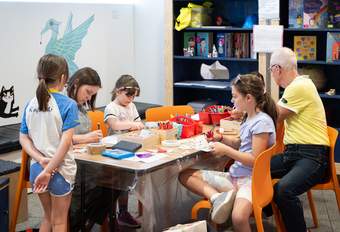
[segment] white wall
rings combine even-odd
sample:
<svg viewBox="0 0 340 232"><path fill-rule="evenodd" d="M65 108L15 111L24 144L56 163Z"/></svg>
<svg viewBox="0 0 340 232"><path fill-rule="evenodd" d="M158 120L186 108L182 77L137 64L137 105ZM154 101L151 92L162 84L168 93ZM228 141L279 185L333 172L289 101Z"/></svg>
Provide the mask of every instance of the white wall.
<svg viewBox="0 0 340 232"><path fill-rule="evenodd" d="M134 37L135 51L135 72L136 78L141 86L141 96L135 100L139 101L151 103L164 104L164 92L165 85L164 70L164 0L136 0L134 11L134 31L135 39Z"/></svg>

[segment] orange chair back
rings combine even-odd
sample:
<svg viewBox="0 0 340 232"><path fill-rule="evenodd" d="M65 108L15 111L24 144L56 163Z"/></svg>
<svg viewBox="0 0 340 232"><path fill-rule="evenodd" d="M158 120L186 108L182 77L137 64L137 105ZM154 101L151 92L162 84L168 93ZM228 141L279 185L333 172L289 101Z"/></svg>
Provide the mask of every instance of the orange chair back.
<svg viewBox="0 0 340 232"><path fill-rule="evenodd" d="M88 115L91 120L92 126L91 130L94 131L94 130L98 130L98 125L100 125L100 130L101 128L104 137L107 136L107 128L104 122L104 112L95 110L97 111L88 111Z"/></svg>
<svg viewBox="0 0 340 232"><path fill-rule="evenodd" d="M284 137L284 124L282 121L281 123L277 123L276 128L276 152L274 153L282 153L284 149L283 139Z"/></svg>
<svg viewBox="0 0 340 232"><path fill-rule="evenodd" d="M146 119L146 121L162 121L169 120L171 116L171 115L176 116L176 114L181 115L190 114L194 114L194 110L191 106L187 105L178 105L176 106L166 106L151 108L147 109L145 113Z"/></svg>
<svg viewBox="0 0 340 232"><path fill-rule="evenodd" d="M18 217L21 199L22 193L24 188L28 188L30 187L29 176L29 168L30 159L28 155L25 151L26 150L22 149L22 153L21 166L19 176L18 184L17 186L15 200L11 218L12 218L10 226L10 232L14 232L16 227L17 217Z"/></svg>

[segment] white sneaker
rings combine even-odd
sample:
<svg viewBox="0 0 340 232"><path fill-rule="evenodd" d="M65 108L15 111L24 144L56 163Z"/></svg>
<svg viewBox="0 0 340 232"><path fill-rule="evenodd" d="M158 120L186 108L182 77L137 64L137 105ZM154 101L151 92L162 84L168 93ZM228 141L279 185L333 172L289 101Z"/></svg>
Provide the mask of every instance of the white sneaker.
<svg viewBox="0 0 340 232"><path fill-rule="evenodd" d="M227 192L220 193L212 203L211 218L212 221L218 224L221 224L225 222L229 217L232 211L234 201L236 194L235 190L231 190Z"/></svg>

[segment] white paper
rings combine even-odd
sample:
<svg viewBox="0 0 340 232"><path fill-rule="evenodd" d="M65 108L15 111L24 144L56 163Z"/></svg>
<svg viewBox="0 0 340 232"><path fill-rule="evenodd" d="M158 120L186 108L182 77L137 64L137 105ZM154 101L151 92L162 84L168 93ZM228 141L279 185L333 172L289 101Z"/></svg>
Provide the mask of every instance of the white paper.
<svg viewBox="0 0 340 232"><path fill-rule="evenodd" d="M254 50L255 52L259 52L270 53L279 48L283 46L283 26L281 25L254 25L253 31L254 35Z"/></svg>
<svg viewBox="0 0 340 232"><path fill-rule="evenodd" d="M111 147L117 143L118 141L118 137L115 135L110 135L112 136L107 136L103 138L102 139L102 143L107 147Z"/></svg>
<svg viewBox="0 0 340 232"><path fill-rule="evenodd" d="M259 7L259 18L260 20L273 19L278 19L280 18L279 14L280 6L280 1L278 0L260 0L258 1Z"/></svg>

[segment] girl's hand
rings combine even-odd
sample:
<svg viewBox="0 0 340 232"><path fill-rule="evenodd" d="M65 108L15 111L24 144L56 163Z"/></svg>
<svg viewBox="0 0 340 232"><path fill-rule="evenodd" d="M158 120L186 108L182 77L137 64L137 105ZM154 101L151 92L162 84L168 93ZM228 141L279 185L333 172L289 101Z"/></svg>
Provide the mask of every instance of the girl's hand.
<svg viewBox="0 0 340 232"><path fill-rule="evenodd" d="M225 155L227 152L227 148L229 147L224 144L219 142L213 142L209 144L211 145L210 146L212 150L211 153L215 155L222 156L220 155Z"/></svg>
<svg viewBox="0 0 340 232"><path fill-rule="evenodd" d="M230 117L234 119L235 120L241 120L243 118L244 114L244 113L235 109L232 110L228 113L230 113Z"/></svg>
<svg viewBox="0 0 340 232"><path fill-rule="evenodd" d="M93 143L93 142L95 143L100 141L103 137L102 131L100 130L96 130L91 132L90 132L85 135L87 135L87 139L89 143Z"/></svg>
<svg viewBox="0 0 340 232"><path fill-rule="evenodd" d="M49 182L51 177L51 173L49 173L44 170L36 177L34 184L33 192L38 193L42 193L46 191Z"/></svg>
<svg viewBox="0 0 340 232"><path fill-rule="evenodd" d="M141 122L132 122L132 124L130 130L140 130L144 128L144 124Z"/></svg>

